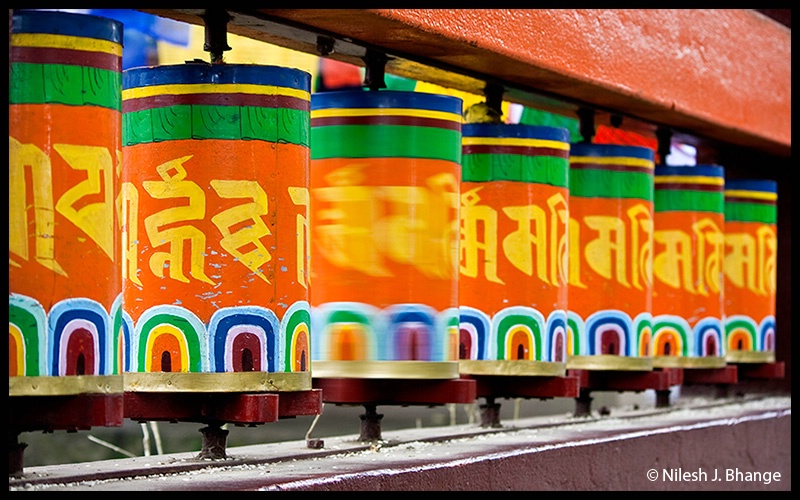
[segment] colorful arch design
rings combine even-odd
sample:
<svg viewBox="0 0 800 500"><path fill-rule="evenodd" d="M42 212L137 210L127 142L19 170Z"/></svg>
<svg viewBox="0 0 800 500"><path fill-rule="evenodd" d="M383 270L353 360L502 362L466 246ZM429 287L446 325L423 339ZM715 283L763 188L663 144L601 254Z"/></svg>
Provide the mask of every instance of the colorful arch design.
<svg viewBox="0 0 800 500"><path fill-rule="evenodd" d="M671 315L660 315L654 318L653 325L653 356L688 356L690 344L689 335L692 331L691 327L685 319L679 316Z"/></svg>
<svg viewBox="0 0 800 500"><path fill-rule="evenodd" d="M444 345L441 332L437 332L436 317L436 311L428 306L420 304L399 304L388 307L385 311L388 319L388 326L390 351L386 359L396 360L437 361L446 360Z"/></svg>
<svg viewBox="0 0 800 500"><path fill-rule="evenodd" d="M775 333L776 331L775 316L767 316L762 321L759 327L760 341L759 350L765 352L774 352L776 344Z"/></svg>
<svg viewBox="0 0 800 500"><path fill-rule="evenodd" d="M567 334L566 341L567 355L570 356L585 355L585 343L580 339L585 333L585 324L582 317L574 311L567 311Z"/></svg>
<svg viewBox="0 0 800 500"><path fill-rule="evenodd" d="M274 372L279 370L277 360L281 359L280 338L280 322L272 310L258 306L241 306L222 308L214 312L209 322L209 358L212 362L210 371L219 373L226 372L253 371ZM250 354L250 369L244 367L244 362L239 354L245 351Z"/></svg>
<svg viewBox="0 0 800 500"><path fill-rule="evenodd" d="M694 352L690 352L689 356L708 357L722 357L726 354L724 353L725 345L723 338L723 327L722 320L717 317L706 317L697 322L694 328Z"/></svg>
<svg viewBox="0 0 800 500"><path fill-rule="evenodd" d="M549 352L549 361L558 362L566 362L567 350L567 315L565 311L557 310L551 313L547 319L547 325Z"/></svg>
<svg viewBox="0 0 800 500"><path fill-rule="evenodd" d="M491 321L489 316L481 310L466 306L459 307L459 341L460 345L466 346L463 359L476 360L484 360L489 359L489 338L491 331ZM469 340L468 346L467 339Z"/></svg>
<svg viewBox="0 0 800 500"><path fill-rule="evenodd" d="M759 349L758 336L758 327L753 319L747 316L739 315L735 315L725 318L725 332L727 340L727 351L756 351Z"/></svg>
<svg viewBox="0 0 800 500"><path fill-rule="evenodd" d="M129 314L123 309L122 300L122 293L114 301L112 305L110 314L112 327L111 332L111 347L109 357L109 364L111 373L116 375L130 370L132 356L131 350L133 330L133 321Z"/></svg>
<svg viewBox="0 0 800 500"><path fill-rule="evenodd" d="M379 353L385 352L385 336L380 336L375 332L386 331L381 311L373 306L367 304L355 302L331 302L312 308L311 312L312 324L312 361L349 360L377 360Z"/></svg>
<svg viewBox="0 0 800 500"><path fill-rule="evenodd" d="M301 372L310 371L311 353L310 345L311 339L311 316L309 303L305 301L298 301L291 305L285 313L281 323L281 335L284 340L284 346L285 350L283 358L285 362L283 369L286 372Z"/></svg>
<svg viewBox="0 0 800 500"><path fill-rule="evenodd" d="M9 376L42 376L47 375L47 315L42 305L35 299L15 293L9 293Z"/></svg>
<svg viewBox="0 0 800 500"><path fill-rule="evenodd" d="M447 308L437 313L436 318L436 330L444 332L442 343L443 353L444 359L451 361L457 361L459 357L460 315L459 308Z"/></svg>
<svg viewBox="0 0 800 500"><path fill-rule="evenodd" d="M67 298L55 304L48 315L48 363L51 367L51 374L56 376L77 375L109 375L109 356L110 320L109 314L101 304L88 298Z"/></svg>
<svg viewBox="0 0 800 500"><path fill-rule="evenodd" d="M653 318L651 313L648 312L637 315L633 322L636 334L635 338L637 342L636 346L631 348L631 352L638 353L639 357L652 357L653 327Z"/></svg>
<svg viewBox="0 0 800 500"><path fill-rule="evenodd" d="M498 360L522 359L542 362L547 354L546 338L543 334L546 330L546 322L544 316L535 309L523 306L513 306L501 310L494 316L492 324L494 339ZM520 348L522 348L524 357L520 358ZM526 347L528 352L524 353Z"/></svg>
<svg viewBox="0 0 800 500"><path fill-rule="evenodd" d="M112 371L115 375L126 372L131 371L131 364L135 358L133 338L133 317L122 307L122 295L120 294L111 306L111 341L114 345L111 359Z"/></svg>
<svg viewBox="0 0 800 500"><path fill-rule="evenodd" d="M629 316L624 312L615 310L603 310L591 314L586 321L586 327L589 355L612 354L623 356L630 356L631 342L632 322ZM613 352L604 352L609 350Z"/></svg>
<svg viewBox="0 0 800 500"><path fill-rule="evenodd" d="M206 333L203 323L190 311L178 306L166 305L159 305L146 310L141 316L135 326L134 342L137 346L137 364L136 371L141 372L162 371L154 369L152 361L156 350L160 347L172 350L178 357L177 369L171 369L170 372L204 372L209 370L210 362L208 358L207 342L200 342Z"/></svg>

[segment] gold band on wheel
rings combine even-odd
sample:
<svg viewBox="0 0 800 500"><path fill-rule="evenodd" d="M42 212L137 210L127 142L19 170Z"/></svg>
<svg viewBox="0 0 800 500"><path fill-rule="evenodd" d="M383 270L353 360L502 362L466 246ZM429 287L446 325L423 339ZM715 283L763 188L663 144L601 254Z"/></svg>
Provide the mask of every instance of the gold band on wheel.
<svg viewBox="0 0 800 500"><path fill-rule="evenodd" d="M9 396L66 396L82 394L121 394L123 390L123 375L74 375L70 376L9 376Z"/></svg>
<svg viewBox="0 0 800 500"><path fill-rule="evenodd" d="M566 373L566 363L549 362L525 360L460 360L458 364L460 373L470 375L497 375L520 376L564 376Z"/></svg>
<svg viewBox="0 0 800 500"><path fill-rule="evenodd" d="M653 356L653 364L654 368L724 368L727 364L724 357L700 357L678 356Z"/></svg>
<svg viewBox="0 0 800 500"><path fill-rule="evenodd" d="M632 357L604 354L606 355L588 355L568 356L566 365L568 369L603 370L651 371L653 368L653 357Z"/></svg>
<svg viewBox="0 0 800 500"><path fill-rule="evenodd" d="M262 372L224 372L220 373L152 372L129 372L124 374L124 388L126 392L290 392L311 390L312 386L311 372L280 372L276 373Z"/></svg>
<svg viewBox="0 0 800 500"><path fill-rule="evenodd" d="M775 352L753 351L745 351L736 350L726 352L726 361L730 363L775 363Z"/></svg>
<svg viewBox="0 0 800 500"><path fill-rule="evenodd" d="M396 361L314 361L312 368L313 378L356 378L379 379L455 379L459 378L459 362Z"/></svg>

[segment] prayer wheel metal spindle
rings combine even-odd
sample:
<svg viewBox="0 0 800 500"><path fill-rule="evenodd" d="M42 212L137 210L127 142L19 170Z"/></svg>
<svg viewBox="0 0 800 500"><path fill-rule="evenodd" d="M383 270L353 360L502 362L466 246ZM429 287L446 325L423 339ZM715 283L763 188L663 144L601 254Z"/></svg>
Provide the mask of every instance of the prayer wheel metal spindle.
<svg viewBox="0 0 800 500"><path fill-rule="evenodd" d="M775 327L777 268L777 182L771 180L751 179L728 179L725 186L724 310L725 314L726 358L728 362L743 363L775 363L776 332Z"/></svg>
<svg viewBox="0 0 800 500"><path fill-rule="evenodd" d="M580 143L573 143L570 150L570 196L568 237L569 259L567 369L651 371L653 367L651 351L652 313L652 251L653 227L654 151L645 147Z"/></svg>
<svg viewBox="0 0 800 500"><path fill-rule="evenodd" d="M567 315L567 225L568 213L569 133L567 129L542 126L496 124L464 124L463 129L461 202L460 303L460 370L461 374L560 376L566 373Z"/></svg>
<svg viewBox="0 0 800 500"><path fill-rule="evenodd" d="M124 264L123 281L125 320L125 390L133 392L240 392L303 391L311 389L307 246L310 75L304 71L272 66L192 64L136 68L123 73L123 125L124 159L122 196Z"/></svg>
<svg viewBox="0 0 800 500"><path fill-rule="evenodd" d="M460 176L462 101L455 97L403 91L344 91L313 94L311 116L312 157L311 164L312 289L314 377L417 379L458 379L458 205Z"/></svg>
<svg viewBox="0 0 800 500"><path fill-rule="evenodd" d="M652 339L654 367L701 368L721 368L725 366L725 352L723 293L724 199L724 168L716 165L699 165L695 166L656 166L655 171L654 232L653 255L653 322Z"/></svg>
<svg viewBox="0 0 800 500"><path fill-rule="evenodd" d="M119 395L118 412L105 411L98 421L81 422L80 428L89 428L93 425L116 426L122 425L122 374L118 353L121 311L120 252L115 205L119 191L121 127L122 24L99 16L47 11L16 11L13 15L10 53L9 138L9 396L32 396ZM58 425L56 417L47 425Z"/></svg>

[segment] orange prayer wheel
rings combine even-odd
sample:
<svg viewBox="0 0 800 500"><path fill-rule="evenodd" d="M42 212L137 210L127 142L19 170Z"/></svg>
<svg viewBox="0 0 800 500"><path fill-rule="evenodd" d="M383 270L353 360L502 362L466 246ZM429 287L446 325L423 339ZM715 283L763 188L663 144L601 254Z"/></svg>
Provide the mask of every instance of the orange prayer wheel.
<svg viewBox="0 0 800 500"><path fill-rule="evenodd" d="M777 264L777 183L771 180L751 179L726 180L725 196L724 306L725 312L726 356L727 362L746 363L775 363L775 327Z"/></svg>
<svg viewBox="0 0 800 500"><path fill-rule="evenodd" d="M652 316L652 261L654 176L654 150L645 147L583 143L573 143L570 150L568 246L569 250L568 291L568 320L567 369L650 371L653 367L651 348Z"/></svg>
<svg viewBox="0 0 800 500"><path fill-rule="evenodd" d="M310 74L298 70L272 66L190 63L183 65L134 68L124 71L122 96L124 169L120 207L123 215L123 291L126 325L125 350L126 392L212 392L295 391L311 389L310 331L307 248Z"/></svg>
<svg viewBox="0 0 800 500"><path fill-rule="evenodd" d="M313 94L311 103L311 188L313 345L314 377L417 379L458 379L458 207L461 149L461 100L451 96L401 91L336 91Z"/></svg>
<svg viewBox="0 0 800 500"><path fill-rule="evenodd" d="M653 329L652 338L654 367L708 368L721 368L725 366L725 353L723 293L724 197L725 181L723 167L715 165L657 166L655 170L654 235L653 250Z"/></svg>
<svg viewBox="0 0 800 500"><path fill-rule="evenodd" d="M53 396L122 393L122 370L118 362L118 339L121 314L120 249L115 204L118 196L121 159L121 122L122 24L109 19L79 14L44 11L14 11L10 49L9 130L9 396ZM117 418L102 424L121 425L122 414Z"/></svg>
<svg viewBox="0 0 800 500"><path fill-rule="evenodd" d="M460 354L459 369L462 374L560 376L566 373L567 271L567 223L568 215L569 133L568 129L544 126L477 123L462 125L461 233L459 293L460 311Z"/></svg>

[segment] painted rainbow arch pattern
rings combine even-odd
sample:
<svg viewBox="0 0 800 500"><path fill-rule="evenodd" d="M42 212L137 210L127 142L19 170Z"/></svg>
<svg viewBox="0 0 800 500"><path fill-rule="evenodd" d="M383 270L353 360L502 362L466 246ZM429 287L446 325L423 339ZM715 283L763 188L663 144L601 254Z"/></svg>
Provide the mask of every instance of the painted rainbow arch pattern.
<svg viewBox="0 0 800 500"><path fill-rule="evenodd" d="M13 376L43 376L48 375L47 354L47 315L42 305L35 299L11 292L9 297L9 373Z"/></svg>
<svg viewBox="0 0 800 500"><path fill-rule="evenodd" d="M726 348L731 351L741 351L774 352L775 348L775 320L774 316L767 316L758 325L751 317L744 315L733 315L726 317L725 325L725 333L727 340Z"/></svg>
<svg viewBox="0 0 800 500"><path fill-rule="evenodd" d="M553 362L564 362L566 358L568 337L567 311L553 311L546 319L540 311L533 308L524 306L515 306L504 308L492 317L479 309L463 306L460 309L460 359L477 360L519 360Z"/></svg>
<svg viewBox="0 0 800 500"><path fill-rule="evenodd" d="M311 338L311 315L310 306L307 301L296 301L286 311L280 325L280 338L285 341L281 344L285 349L283 356L284 361L283 372L305 372L311 370L311 352L310 348Z"/></svg>
<svg viewBox="0 0 800 500"><path fill-rule="evenodd" d="M279 347L280 323L274 311L258 306L220 308L213 314L209 322L210 359L213 363L209 371L218 373L225 372L257 371L276 372L276 360L281 358ZM239 353L248 353L249 366L242 366L243 356Z"/></svg>
<svg viewBox="0 0 800 500"><path fill-rule="evenodd" d="M51 367L50 373L57 376L74 375L109 375L110 359L109 339L110 327L109 314L102 305L95 301L84 298L70 298L57 302L48 313L48 363Z"/></svg>
<svg viewBox="0 0 800 500"><path fill-rule="evenodd" d="M585 332L585 323L580 315L570 309L567 313L566 331L567 339L567 356L573 356L586 355L587 353L585 347L586 343L581 341L581 332Z"/></svg>
<svg viewBox="0 0 800 500"><path fill-rule="evenodd" d="M723 357L725 348L723 328L721 319L714 317L708 317L698 320L693 329L685 318L674 315L660 315L653 318L653 347L655 356L676 356L700 358L707 357Z"/></svg>
<svg viewBox="0 0 800 500"><path fill-rule="evenodd" d="M99 302L86 298L67 298L56 303L48 313L37 300L20 294L9 293L9 373L21 376L119 375L118 353L112 338L112 317L119 316L119 296L110 314Z"/></svg>
<svg viewBox="0 0 800 500"><path fill-rule="evenodd" d="M122 294L113 302L111 314L112 324L112 340L113 344L112 351L113 374L122 373L132 371L131 368L130 345L131 347L134 331L134 323L132 318L128 312L123 309L122 302Z"/></svg>
<svg viewBox="0 0 800 500"><path fill-rule="evenodd" d="M485 360L489 359L489 348L491 331L491 319L489 315L478 309L462 305L459 309L460 319L459 330L459 358L473 360Z"/></svg>
<svg viewBox="0 0 800 500"><path fill-rule="evenodd" d="M457 308L449 308L438 312L432 307L422 304L396 304L383 309L359 302L331 302L312 308L312 361L428 361L433 362L452 361L457 348L459 332L459 314Z"/></svg>
<svg viewBox="0 0 800 500"><path fill-rule="evenodd" d="M121 315L118 340L123 349L123 361L128 372L153 372L213 373L258 371L271 373L305 371L310 371L310 313L308 303L301 300L288 308L281 321L272 310L258 306L242 306L221 308L212 315L207 326L192 312L179 306L169 305L154 306L144 312L134 326L127 313Z"/></svg>
<svg viewBox="0 0 800 500"><path fill-rule="evenodd" d="M561 363L566 361L567 353L567 311L557 310L551 313L547 319L547 336L549 356L544 361L548 361Z"/></svg>
<svg viewBox="0 0 800 500"><path fill-rule="evenodd" d="M370 305L356 302L332 302L311 308L312 334L312 361L341 360L370 360L379 359L380 354L385 350L382 345L383 340L379 333L385 331L386 318L380 309Z"/></svg>

